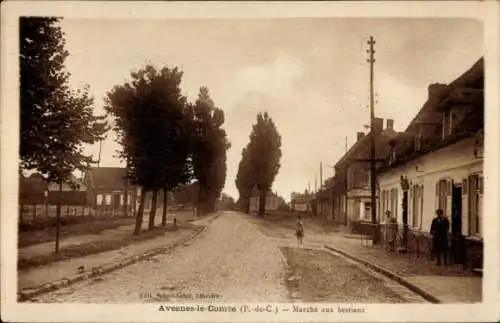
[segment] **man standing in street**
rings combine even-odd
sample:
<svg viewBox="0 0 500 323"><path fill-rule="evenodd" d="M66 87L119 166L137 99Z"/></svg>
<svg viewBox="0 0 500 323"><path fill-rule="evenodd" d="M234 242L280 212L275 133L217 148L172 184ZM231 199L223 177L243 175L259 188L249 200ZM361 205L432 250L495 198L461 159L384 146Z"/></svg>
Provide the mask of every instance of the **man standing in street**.
<svg viewBox="0 0 500 323"><path fill-rule="evenodd" d="M433 251L437 257L437 265L440 266L441 264L441 254L444 260L444 264L447 265L448 263L447 255L448 251L448 233L450 224L448 218L444 217L444 213L442 209L438 209L436 212L437 216L433 219L430 230L433 240Z"/></svg>

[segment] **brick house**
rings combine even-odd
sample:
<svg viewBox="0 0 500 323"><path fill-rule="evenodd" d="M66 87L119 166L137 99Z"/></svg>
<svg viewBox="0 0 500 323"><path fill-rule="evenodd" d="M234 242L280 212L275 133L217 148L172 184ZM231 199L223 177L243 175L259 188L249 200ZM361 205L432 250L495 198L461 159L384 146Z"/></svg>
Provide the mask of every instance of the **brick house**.
<svg viewBox="0 0 500 323"><path fill-rule="evenodd" d="M384 119L378 118L373 121L374 127L366 136L363 132L357 132L357 141L335 165L335 174L331 188L331 195L333 210L333 218L344 224L348 225L355 230L359 223L371 222L371 198L370 175L370 151L372 137L375 141L375 159L380 160L385 159L390 150L389 142L399 134L393 129L394 121L391 119L387 119L386 128L383 128Z"/></svg>
<svg viewBox="0 0 500 323"><path fill-rule="evenodd" d="M93 209L96 214L105 214L110 215L123 214L124 208L126 186L128 185L128 200L127 204L130 217L138 207L140 199L140 188L125 181L125 168L117 167L92 167L85 173L83 182L87 187L88 204ZM145 200L145 210L150 208L151 203L150 197Z"/></svg>

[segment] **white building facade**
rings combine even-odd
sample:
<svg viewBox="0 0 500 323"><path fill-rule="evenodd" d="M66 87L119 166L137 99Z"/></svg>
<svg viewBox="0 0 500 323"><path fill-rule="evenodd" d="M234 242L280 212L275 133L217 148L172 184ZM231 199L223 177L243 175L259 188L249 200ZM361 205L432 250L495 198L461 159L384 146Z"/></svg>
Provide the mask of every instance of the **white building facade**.
<svg viewBox="0 0 500 323"><path fill-rule="evenodd" d="M455 226L463 236L482 238L483 232L483 158L477 151L476 138L467 138L455 143L424 155L378 175L378 180L380 188L380 199L378 205L379 218L389 210L399 224L403 224L403 208L402 201L404 194L407 194L408 225L410 229L428 232L437 209L442 209L450 221L450 231ZM409 188L406 192L401 188L401 175L408 180Z"/></svg>

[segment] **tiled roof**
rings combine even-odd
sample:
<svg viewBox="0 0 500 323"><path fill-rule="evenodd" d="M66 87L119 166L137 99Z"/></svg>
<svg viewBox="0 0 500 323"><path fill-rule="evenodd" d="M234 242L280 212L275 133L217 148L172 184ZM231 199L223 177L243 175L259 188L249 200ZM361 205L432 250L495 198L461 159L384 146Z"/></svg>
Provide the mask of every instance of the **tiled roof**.
<svg viewBox="0 0 500 323"><path fill-rule="evenodd" d="M447 85L441 86L444 90L445 95L441 95L429 98L407 129L395 139L395 147L396 161L389 165L385 165L379 168L379 172L382 172L416 158L451 144L463 138L469 137L484 128L484 113L483 92L481 87L484 85L484 63L482 57L467 71L454 81ZM442 140L442 110L444 105L451 107L464 107L460 111L460 115L461 119L453 126L452 134ZM418 133L419 127L422 140L420 149L415 151L415 138Z"/></svg>
<svg viewBox="0 0 500 323"><path fill-rule="evenodd" d="M260 192L255 186L252 190L251 195L251 197L258 197L260 196ZM267 191L267 192L266 196L269 197L276 197L276 195L275 193L271 191Z"/></svg>
<svg viewBox="0 0 500 323"><path fill-rule="evenodd" d="M125 183L125 168L117 167L101 167L97 168L93 167L87 173L89 182L89 186L95 189L108 190L123 190Z"/></svg>
<svg viewBox="0 0 500 323"><path fill-rule="evenodd" d="M381 133L375 134L371 132L366 135L362 138L357 141L351 148L335 165L336 168L340 168L347 163L349 163L356 159L370 158L370 152L371 138L375 135L376 158L379 159L385 158L387 156L389 149L389 141L396 137L398 133L391 129L384 129Z"/></svg>
<svg viewBox="0 0 500 323"><path fill-rule="evenodd" d="M42 176L38 174L33 174L27 178L21 175L19 177L19 192L21 196L28 195L43 195L47 188L48 187L47 182L44 181Z"/></svg>

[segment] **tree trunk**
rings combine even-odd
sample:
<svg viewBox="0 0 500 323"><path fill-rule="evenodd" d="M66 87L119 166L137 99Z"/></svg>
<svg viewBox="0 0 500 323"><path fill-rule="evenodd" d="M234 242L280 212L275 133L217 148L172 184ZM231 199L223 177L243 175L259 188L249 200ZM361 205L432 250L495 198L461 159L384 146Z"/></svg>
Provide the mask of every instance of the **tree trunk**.
<svg viewBox="0 0 500 323"><path fill-rule="evenodd" d="M157 196L158 191L155 188L152 193L152 203L150 212L149 217L148 229L151 230L154 228L156 212Z"/></svg>
<svg viewBox="0 0 500 323"><path fill-rule="evenodd" d="M165 187L163 190L163 207L162 222L162 226L165 226L167 221L167 215L168 197L168 191Z"/></svg>
<svg viewBox="0 0 500 323"><path fill-rule="evenodd" d="M128 177L129 161L127 156L127 158L125 172L124 192L124 200L123 204L124 210L124 216L127 217L128 217L128 200L129 192Z"/></svg>
<svg viewBox="0 0 500 323"><path fill-rule="evenodd" d="M249 214L250 212L250 198L248 197L246 198L244 198L244 209L245 213Z"/></svg>
<svg viewBox="0 0 500 323"><path fill-rule="evenodd" d="M260 191L259 206L258 215L260 216L264 216L265 212L266 198L267 192L266 190L262 190Z"/></svg>
<svg viewBox="0 0 500 323"><path fill-rule="evenodd" d="M200 188L198 188L197 201L196 212L197 210L197 217L203 214L204 208L203 190Z"/></svg>
<svg viewBox="0 0 500 323"><path fill-rule="evenodd" d="M59 249L60 229L60 219L61 213L62 193L62 182L63 181L59 182L59 188L58 201L56 209L56 232L55 251L57 253L59 253Z"/></svg>
<svg viewBox="0 0 500 323"><path fill-rule="evenodd" d="M136 214L136 221L134 231L134 235L138 235L140 232L143 220L144 207L146 195L146 193L148 192L141 188L141 193L139 207Z"/></svg>

